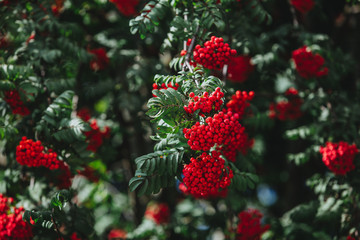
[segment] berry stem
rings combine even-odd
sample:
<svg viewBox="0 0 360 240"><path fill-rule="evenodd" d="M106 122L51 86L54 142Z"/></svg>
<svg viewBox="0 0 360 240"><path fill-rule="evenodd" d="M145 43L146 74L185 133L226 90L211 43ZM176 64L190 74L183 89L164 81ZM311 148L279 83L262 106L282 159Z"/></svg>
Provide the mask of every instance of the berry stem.
<svg viewBox="0 0 360 240"><path fill-rule="evenodd" d="M195 43L197 36L198 33L200 28L199 25L198 25L194 35L192 39L189 47L185 57L185 65L184 64L183 71L185 67L186 64L186 67L188 67L190 72L193 73L192 66L191 68L190 61L191 55L193 51L195 44ZM198 83L197 84L198 86Z"/></svg>

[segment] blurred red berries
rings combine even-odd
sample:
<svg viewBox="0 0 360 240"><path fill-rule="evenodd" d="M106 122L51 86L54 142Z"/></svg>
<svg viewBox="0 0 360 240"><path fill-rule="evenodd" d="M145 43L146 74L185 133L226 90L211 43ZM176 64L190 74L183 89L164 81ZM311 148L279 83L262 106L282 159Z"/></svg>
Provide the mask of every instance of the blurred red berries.
<svg viewBox="0 0 360 240"><path fill-rule="evenodd" d="M8 198L1 194L0 195L0 239L31 239L33 236L31 225L23 221L22 216L24 211L23 207L19 207L19 208L11 206L14 202L13 198Z"/></svg>
<svg viewBox="0 0 360 240"><path fill-rule="evenodd" d="M137 12L136 8L139 3L139 0L109 0L110 3L111 1L114 5L115 4L119 11L120 12L125 16L129 17L133 16L137 14Z"/></svg>
<svg viewBox="0 0 360 240"><path fill-rule="evenodd" d="M314 0L291 0L291 5L293 5L295 9L303 14L304 14L310 11L314 6Z"/></svg>
<svg viewBox="0 0 360 240"><path fill-rule="evenodd" d="M231 57L228 64L228 79L234 82L238 82L241 83L247 80L248 76L254 71L254 67L250 61L252 59L248 56L246 56L240 55L235 57Z"/></svg>
<svg viewBox="0 0 360 240"><path fill-rule="evenodd" d="M261 220L263 216L257 209L249 209L244 211L243 211L238 214L239 221L236 232L236 240L260 240L263 233L267 231L270 227L270 225L266 225L262 226L261 224Z"/></svg>
<svg viewBox="0 0 360 240"><path fill-rule="evenodd" d="M274 119L275 118L279 119L281 121L289 120L293 120L297 119L302 116L301 108L303 101L299 96L297 90L293 88L289 88L285 93L286 100L283 100L279 102L270 104L269 111L269 117Z"/></svg>
<svg viewBox="0 0 360 240"><path fill-rule="evenodd" d="M295 64L296 69L300 76L306 79L317 77L321 77L324 76L328 74L328 68L324 66L325 62L324 58L321 55L312 53L309 47L305 46L293 51L292 54L292 58Z"/></svg>
<svg viewBox="0 0 360 240"><path fill-rule="evenodd" d="M104 48L99 48L95 49L89 49L88 52L94 55L93 59L90 62L90 68L94 71L102 70L106 68L108 66L109 62L110 61Z"/></svg>
<svg viewBox="0 0 360 240"><path fill-rule="evenodd" d="M167 204L163 203L150 203L147 207L145 212L144 217L153 221L157 224L159 225L168 223L170 219L170 210Z"/></svg>
<svg viewBox="0 0 360 240"><path fill-rule="evenodd" d="M22 116L26 116L30 114L30 112L29 110L24 104L20 98L19 92L17 90L14 90L10 91L6 91L4 100L8 103L13 113L14 114L18 114Z"/></svg>
<svg viewBox="0 0 360 240"><path fill-rule="evenodd" d="M355 156L358 152L358 150L355 144L349 145L347 142L341 141L337 143L327 142L325 147L321 146L320 148L320 152L322 155L322 159L324 163L334 174L339 175L344 175L348 172L353 170L356 167L353 163Z"/></svg>

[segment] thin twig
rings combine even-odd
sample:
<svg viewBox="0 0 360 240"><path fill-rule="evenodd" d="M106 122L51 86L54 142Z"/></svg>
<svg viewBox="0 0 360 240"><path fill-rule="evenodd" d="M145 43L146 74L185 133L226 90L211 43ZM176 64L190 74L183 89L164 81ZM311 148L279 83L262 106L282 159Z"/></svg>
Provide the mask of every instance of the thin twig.
<svg viewBox="0 0 360 240"><path fill-rule="evenodd" d="M53 217L54 213L54 207L52 210L52 216L51 217L55 227L56 231L58 235L59 240L60 239L63 239L61 235L60 231L56 223L56 222Z"/></svg>
<svg viewBox="0 0 360 240"><path fill-rule="evenodd" d="M228 64L225 64L223 67L222 71L223 77L222 79L224 83L224 87L225 86L227 78L228 68Z"/></svg>
<svg viewBox="0 0 360 240"><path fill-rule="evenodd" d="M290 10L292 14L293 18L293 25L296 29L297 28L299 27L299 23L296 16L296 12L294 7L292 7L294 6L290 4Z"/></svg>

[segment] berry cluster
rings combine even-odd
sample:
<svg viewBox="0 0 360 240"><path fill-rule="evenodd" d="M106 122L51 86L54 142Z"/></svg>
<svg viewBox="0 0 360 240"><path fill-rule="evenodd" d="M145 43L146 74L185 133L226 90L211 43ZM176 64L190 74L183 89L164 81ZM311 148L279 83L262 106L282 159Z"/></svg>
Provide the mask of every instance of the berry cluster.
<svg viewBox="0 0 360 240"><path fill-rule="evenodd" d="M139 0L108 0L111 2L116 5L116 6L118 9L123 15L128 17L133 16L137 14L137 12L136 8L139 2Z"/></svg>
<svg viewBox="0 0 360 240"><path fill-rule="evenodd" d="M87 178L89 181L94 182L95 182L95 183L99 181L99 177L96 170L89 166L85 166L83 170L82 171L78 170L77 169L78 174L83 176Z"/></svg>
<svg viewBox="0 0 360 240"><path fill-rule="evenodd" d="M59 166L58 170L60 170L60 172L58 176L57 177L57 182L56 186L60 189L66 189L70 188L72 183L71 178L72 180L73 176L68 165L66 165L63 161L59 161Z"/></svg>
<svg viewBox="0 0 360 240"><path fill-rule="evenodd" d="M98 127L97 122L94 118L90 123L91 130L84 133L87 138L88 144L88 145L87 149L91 151L96 152L98 148L102 145L103 141L104 138L108 138L110 134L110 129L107 125L103 130L100 130L99 125ZM89 122L91 118L90 110L86 107L79 110L78 109L77 116L80 117L84 122Z"/></svg>
<svg viewBox="0 0 360 240"><path fill-rule="evenodd" d="M295 9L304 14L311 10L314 6L315 5L314 0L291 0L291 5L293 5Z"/></svg>
<svg viewBox="0 0 360 240"><path fill-rule="evenodd" d="M51 170L59 169L62 161L57 160L57 154L51 149L47 149L48 153L44 153L44 148L39 140L35 142L31 139L27 139L26 137L22 137L22 139L16 149L16 159L19 164L28 166L29 167L38 167L43 166Z"/></svg>
<svg viewBox="0 0 360 240"><path fill-rule="evenodd" d="M192 91L189 95L190 99L188 106L184 106L184 110L189 114L193 114L196 111L200 109L200 113L210 113L212 110L219 111L223 103L222 97L223 99L224 95L224 94L218 86L215 91L209 95L209 93L208 92L204 92L202 96L196 96Z"/></svg>
<svg viewBox="0 0 360 240"><path fill-rule="evenodd" d="M238 55L240 56L232 57L230 58L227 71L228 73L228 79L234 82L238 82L241 83L245 81L253 70L254 70L254 67L250 61L252 59L248 56L244 56Z"/></svg>
<svg viewBox="0 0 360 240"><path fill-rule="evenodd" d="M303 100L299 97L298 92L297 90L293 88L289 88L285 93L287 100L284 100L279 102L275 104L274 103L270 104L269 111L269 117L275 119L273 118L277 118L282 121L289 120L294 120L302 116L301 107Z"/></svg>
<svg viewBox="0 0 360 240"><path fill-rule="evenodd" d="M18 114L22 116L25 116L30 114L30 113L29 109L25 106L23 105L25 104L21 101L20 96L17 90L14 90L10 91L6 91L4 100L7 102L12 110L13 114Z"/></svg>
<svg viewBox="0 0 360 240"><path fill-rule="evenodd" d="M245 113L245 109L250 106L249 100L250 101L252 100L254 96L254 92L252 91L248 92L244 91L236 91L236 93L232 96L230 101L226 104L226 106L228 109L230 111L239 115L239 119L242 119Z"/></svg>
<svg viewBox="0 0 360 240"><path fill-rule="evenodd" d="M83 240L79 237L78 236L76 232L72 233L72 235L70 236L70 240Z"/></svg>
<svg viewBox="0 0 360 240"><path fill-rule="evenodd" d="M334 174L339 175L344 175L348 172L353 170L355 167L353 163L355 156L358 152L358 150L355 144L349 145L347 142L341 141L337 143L327 142L325 147L320 146L320 152L322 155L322 159L324 163Z"/></svg>
<svg viewBox="0 0 360 240"><path fill-rule="evenodd" d="M196 158L191 158L191 162L184 166L183 172L184 176L183 181L187 188L186 191L195 197L199 198L218 197L230 184L233 177L233 172L229 167L225 167L225 160L220 157L220 153L215 151L211 151L211 156L205 152L202 153L202 155Z"/></svg>
<svg viewBox="0 0 360 240"><path fill-rule="evenodd" d="M234 115L231 111L225 109L217 114L216 113L213 117L209 117L205 119L206 124L201 124L198 122L193 126L190 129L184 128L183 132L186 139L188 139L188 144L191 148L193 150L209 151L217 143L217 148L222 150L226 149L228 151L239 151L248 147L248 137L245 132L245 128L238 122L239 114L235 113ZM228 159L232 161L235 161L235 159Z"/></svg>
<svg viewBox="0 0 360 240"><path fill-rule="evenodd" d="M60 14L63 10L64 6L64 1L66 0L55 0L55 4L53 4L51 5L51 9L54 15L55 16L59 16Z"/></svg>
<svg viewBox="0 0 360 240"><path fill-rule="evenodd" d="M80 109L77 112L77 116L81 118L83 121L88 122L91 118L91 113L89 108L85 107Z"/></svg>
<svg viewBox="0 0 360 240"><path fill-rule="evenodd" d="M0 239L31 239L33 236L31 226L27 223L22 220L22 215L24 211L23 207L18 208L10 206L13 202L13 198L8 198L1 194L0 195Z"/></svg>
<svg viewBox="0 0 360 240"><path fill-rule="evenodd" d="M68 166L64 162L57 159L57 154L52 149L48 149L46 154L45 150L40 141L35 142L31 139L27 139L26 137L22 137L22 139L16 149L16 158L17 162L21 165L25 165L29 167L40 167L42 166L51 170L60 170L60 174L58 177L58 187L61 189L70 187L72 175Z"/></svg>
<svg viewBox="0 0 360 240"><path fill-rule="evenodd" d="M261 220L263 216L258 210L254 209L249 209L244 211L243 211L238 214L239 220L239 221L236 232L236 240L259 240L261 239L261 235L265 232L270 228L270 225L267 225L261 226Z"/></svg>
<svg viewBox="0 0 360 240"><path fill-rule="evenodd" d="M96 49L89 49L88 52L94 55L93 59L90 62L90 68L94 71L102 70L106 68L107 67L109 63L109 59L106 52L104 48L98 48Z"/></svg>
<svg viewBox="0 0 360 240"><path fill-rule="evenodd" d="M199 45L196 45L193 54L194 60L198 63L209 69L215 69L220 70L224 65L228 63L231 56L235 56L237 54L236 50L230 48L228 43L224 43L223 38L219 38L214 36L212 36L210 41L206 41L203 48Z"/></svg>
<svg viewBox="0 0 360 240"><path fill-rule="evenodd" d="M84 133L87 138L87 140L89 143L87 149L91 151L96 152L98 148L102 145L104 138L108 138L110 135L110 129L107 125L103 130L100 130L99 126L97 125L97 121L94 119L93 119L90 124L91 130Z"/></svg>
<svg viewBox="0 0 360 240"><path fill-rule="evenodd" d="M144 213L145 218L149 219L153 221L157 224L159 225L168 223L170 218L170 210L167 204L163 203L158 204L156 203L152 203L154 204L149 204L146 209L145 214Z"/></svg>
<svg viewBox="0 0 360 240"><path fill-rule="evenodd" d="M4 35L0 33L0 49L6 49L10 44L10 42L7 36L8 35Z"/></svg>
<svg viewBox="0 0 360 240"><path fill-rule="evenodd" d="M153 85L153 90L158 90L171 88L175 90L178 90L179 86L178 82L177 84L176 82L174 87L172 84L173 83L168 83L167 85L164 83L163 82L160 86L155 83ZM153 94L153 97L157 97L157 96Z"/></svg>
<svg viewBox="0 0 360 240"><path fill-rule="evenodd" d="M121 229L113 229L108 233L107 238L109 240L117 240L126 239L127 237L127 232L125 230Z"/></svg>
<svg viewBox="0 0 360 240"><path fill-rule="evenodd" d="M317 54L314 55L311 51L307 46L304 46L292 52L292 58L295 64L297 70L300 76L306 79L312 78L315 77L320 77L324 76L328 74L328 68L324 66L325 61L323 57L321 55Z"/></svg>

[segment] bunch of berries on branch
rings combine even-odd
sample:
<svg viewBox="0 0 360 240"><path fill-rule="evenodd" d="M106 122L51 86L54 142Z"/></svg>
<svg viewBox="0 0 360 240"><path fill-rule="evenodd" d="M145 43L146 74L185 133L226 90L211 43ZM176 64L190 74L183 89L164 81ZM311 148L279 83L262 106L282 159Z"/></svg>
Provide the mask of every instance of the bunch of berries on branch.
<svg viewBox="0 0 360 240"><path fill-rule="evenodd" d="M250 62L251 58L249 56L243 55L238 55L240 56L231 57L228 64L228 71L227 69L228 75L228 79L232 81L232 82L241 83L245 82L249 76L254 70L254 65Z"/></svg>
<svg viewBox="0 0 360 240"><path fill-rule="evenodd" d="M13 198L8 198L1 194L0 195L0 239L32 239L33 235L31 227L29 224L23 221L22 216L24 209L21 207L18 208L11 206L14 202Z"/></svg>
<svg viewBox="0 0 360 240"><path fill-rule="evenodd" d="M179 86L178 82L177 84L176 82L175 85L172 85L172 83L168 83L168 84L163 83L159 86L158 84L154 83L152 87L153 87L153 90L158 90L171 88L175 90L178 90ZM157 96L153 94L153 97L157 97Z"/></svg>
<svg viewBox="0 0 360 240"><path fill-rule="evenodd" d="M230 154L229 152L237 151L241 151L247 148L249 145L248 135L245 133L245 129L238 121L240 115L236 113L234 114L226 109L211 117L206 118L205 123L207 124L200 124L200 122L196 122L190 129L184 128L183 132L186 139L188 139L188 145L194 150L208 151L216 144L218 149L226 150L225 155L233 156L237 154ZM228 160L235 161L235 157L232 157Z"/></svg>
<svg viewBox="0 0 360 240"><path fill-rule="evenodd" d="M9 91L5 92L5 96L4 100L8 103L13 113L14 114L18 114L22 116L25 116L30 114L30 113L29 109L25 106L21 99L18 91L16 90L11 90L13 91Z"/></svg>
<svg viewBox="0 0 360 240"><path fill-rule="evenodd" d="M220 157L220 153L216 151L212 151L210 155L203 151L202 155L196 158L191 158L191 162L184 167L183 172L184 176L183 180L186 187L185 193L189 193L196 198L203 198L216 197L223 196L227 188L230 184L233 177L233 173L231 169L225 166L225 160Z"/></svg>
<svg viewBox="0 0 360 240"><path fill-rule="evenodd" d="M313 8L315 4L314 0L291 0L291 5L293 5L295 9L304 14L308 12Z"/></svg>
<svg viewBox="0 0 360 240"><path fill-rule="evenodd" d="M58 188L62 189L65 188L70 188L72 175L70 171L69 166L65 164L66 163L57 159L57 153L53 152L53 149L48 149L46 153L44 147L40 141L35 142L31 139L28 139L24 136L20 142L16 149L16 158L17 162L21 165L25 165L29 167L43 167L47 168L51 170L61 170L60 174L57 179L58 183Z"/></svg>
<svg viewBox="0 0 360 240"><path fill-rule="evenodd" d="M106 50L103 48L98 48L94 49L88 49L89 54L93 54L93 57L91 61L90 62L90 68L94 71L102 70L106 68L109 64L110 60L107 55Z"/></svg>
<svg viewBox="0 0 360 240"><path fill-rule="evenodd" d="M110 129L107 125L103 130L100 130L99 126L97 125L97 121L94 119L93 119L90 124L91 130L84 133L87 139L88 143L87 151L88 150L89 150L93 152L96 152L97 150L103 143L104 138L108 138L110 135Z"/></svg>
<svg viewBox="0 0 360 240"><path fill-rule="evenodd" d="M139 0L109 0L109 2L111 2L116 5L116 6L120 13L122 13L124 16L129 17L133 16L137 14L137 12L136 8L139 3Z"/></svg>
<svg viewBox="0 0 360 240"><path fill-rule="evenodd" d="M245 91L236 91L236 93L232 96L230 101L226 104L226 106L228 109L230 111L239 115L239 119L242 119L245 113L246 107L247 109L250 105L249 101L251 101L252 100L254 96L254 92L252 91L247 92Z"/></svg>
<svg viewBox="0 0 360 240"><path fill-rule="evenodd" d="M209 93L204 91L203 95L199 96L195 96L195 95L192 91L189 95L190 99L188 106L184 106L184 110L189 114L191 114L195 112L200 109L200 113L210 113L212 110L219 111L223 103L222 98L224 94L218 86L215 91L209 95Z"/></svg>
<svg viewBox="0 0 360 240"><path fill-rule="evenodd" d="M96 119L92 119L90 122L91 116L91 114L89 109L85 107L78 110L77 115L79 117L84 121L89 123L92 130L84 132L85 137L86 135L86 140L88 144L87 150L89 150L95 153L98 149L103 143L104 139L109 137L110 135L110 128L106 125L102 131L98 125L98 124Z"/></svg>
<svg viewBox="0 0 360 240"><path fill-rule="evenodd" d="M22 139L16 149L16 159L19 164L28 166L29 167L38 167L42 166L47 168L51 170L58 169L61 163L57 158L57 153L53 152L52 149L48 149L46 154L44 150L45 150L40 141L35 142L31 139L27 139L26 137L22 137Z"/></svg>
<svg viewBox="0 0 360 240"><path fill-rule="evenodd" d="M231 56L236 56L237 53L235 49L230 48L228 43L224 43L223 38L219 38L214 36L212 36L210 41L206 41L203 48L200 45L196 45L193 54L194 60L198 63L209 69L213 69L220 70L224 65L228 63Z"/></svg>
<svg viewBox="0 0 360 240"><path fill-rule="evenodd" d="M170 211L169 206L165 203L150 203L147 207L145 213L144 212L144 217L153 221L157 224L159 225L168 223L170 219Z"/></svg>
<svg viewBox="0 0 360 240"><path fill-rule="evenodd" d="M265 232L270 228L270 225L266 225L262 226L261 224L261 220L263 216L257 209L249 209L244 211L243 211L238 214L239 220L239 221L236 232L236 240L259 240L261 239L261 235Z"/></svg>
<svg viewBox="0 0 360 240"><path fill-rule="evenodd" d="M355 166L353 162L356 154L359 152L355 144L349 145L347 142L341 141L337 143L327 142L325 147L320 146L320 152L322 155L322 159L324 163L334 174L339 175L344 175L348 172L354 170Z"/></svg>
<svg viewBox="0 0 360 240"><path fill-rule="evenodd" d="M279 101L278 103L274 104L275 103L270 104L269 111L269 117L273 119L276 118L282 121L289 120L293 120L297 119L302 116L301 105L302 107L303 100L299 97L298 92L297 90L293 88L289 88L284 94L287 99L288 100Z"/></svg>
<svg viewBox="0 0 360 240"><path fill-rule="evenodd" d="M328 68L324 66L325 62L324 58L321 55L312 53L310 48L306 46L304 46L292 52L292 58L295 64L296 69L300 76L306 79L325 76L328 74Z"/></svg>

